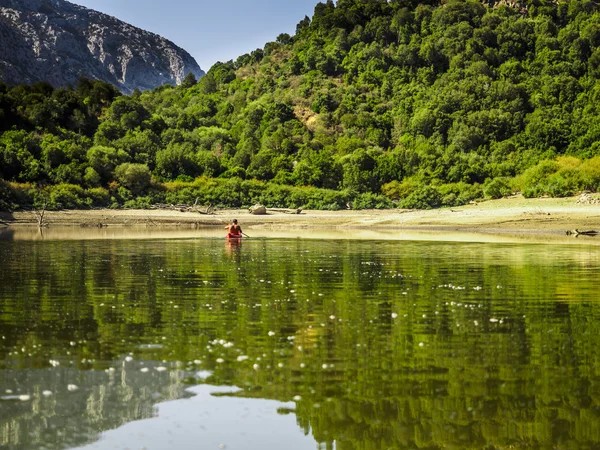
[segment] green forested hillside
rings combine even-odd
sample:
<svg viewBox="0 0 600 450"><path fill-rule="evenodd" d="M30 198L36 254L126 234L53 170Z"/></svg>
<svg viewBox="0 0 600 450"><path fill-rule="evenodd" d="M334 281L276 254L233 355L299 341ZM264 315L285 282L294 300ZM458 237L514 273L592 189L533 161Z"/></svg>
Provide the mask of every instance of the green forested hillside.
<svg viewBox="0 0 600 450"><path fill-rule="evenodd" d="M9 88L0 84L0 199L0 208L9 209L48 201L50 207L145 206L157 202L194 202L225 206L244 206L259 200L269 206L326 208L403 207L431 207L462 204L479 197L496 198L520 190L525 196L561 196L600 188L600 7L590 0L555 1L535 0L509 5L456 0L422 3L405 0L340 0L317 4L313 17L300 20L294 36L283 34L256 51L226 63L217 63L199 82L190 77L179 87L164 86L153 91L123 96L106 84L84 80L72 88L55 89L45 84Z"/></svg>

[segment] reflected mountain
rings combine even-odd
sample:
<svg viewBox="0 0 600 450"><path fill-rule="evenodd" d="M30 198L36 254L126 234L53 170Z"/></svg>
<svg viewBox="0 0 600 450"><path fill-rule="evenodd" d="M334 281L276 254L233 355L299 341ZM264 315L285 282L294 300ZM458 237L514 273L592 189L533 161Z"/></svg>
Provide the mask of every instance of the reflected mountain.
<svg viewBox="0 0 600 450"><path fill-rule="evenodd" d="M6 370L1 371L3 393L0 397L0 448L31 450L36 449L63 449L76 447L98 439L101 432L119 427L129 422L150 418L156 415L156 403L192 396L186 389L184 372L179 370L169 370L153 361L123 361L107 370L80 370L76 368L59 366L46 369Z"/></svg>

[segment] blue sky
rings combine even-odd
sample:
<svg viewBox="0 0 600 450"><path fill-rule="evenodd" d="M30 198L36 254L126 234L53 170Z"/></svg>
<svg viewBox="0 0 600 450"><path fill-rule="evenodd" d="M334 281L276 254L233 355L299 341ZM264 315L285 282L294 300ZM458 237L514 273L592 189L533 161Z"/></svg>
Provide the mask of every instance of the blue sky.
<svg viewBox="0 0 600 450"><path fill-rule="evenodd" d="M188 51L196 60L203 70L207 71L216 61L228 61L262 46L267 42L272 41L281 33L294 34L296 25L306 15L312 18L314 7L320 0L168 0L69 0L74 3L108 14L142 29L161 35Z"/></svg>

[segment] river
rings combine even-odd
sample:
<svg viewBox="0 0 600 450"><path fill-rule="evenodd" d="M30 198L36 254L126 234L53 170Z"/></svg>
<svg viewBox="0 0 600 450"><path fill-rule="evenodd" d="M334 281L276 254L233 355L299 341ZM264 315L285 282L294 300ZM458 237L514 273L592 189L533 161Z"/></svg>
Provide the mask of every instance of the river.
<svg viewBox="0 0 600 450"><path fill-rule="evenodd" d="M280 449L600 449L600 247L582 242L467 242L426 239L318 239L287 237L255 237L233 244L211 233L191 231L186 234L145 234L141 236L47 236L43 239L8 237L0 241L0 448L13 449Z"/></svg>

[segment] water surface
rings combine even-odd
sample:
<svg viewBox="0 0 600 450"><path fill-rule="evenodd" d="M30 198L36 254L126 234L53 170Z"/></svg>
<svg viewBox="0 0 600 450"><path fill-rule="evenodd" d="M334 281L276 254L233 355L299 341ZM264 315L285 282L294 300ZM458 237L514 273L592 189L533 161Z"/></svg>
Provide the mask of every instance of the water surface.
<svg viewBox="0 0 600 450"><path fill-rule="evenodd" d="M599 253L596 246L363 240L255 239L236 245L214 238L129 239L2 241L0 250L0 449L218 448L238 449L365 449L600 448Z"/></svg>

